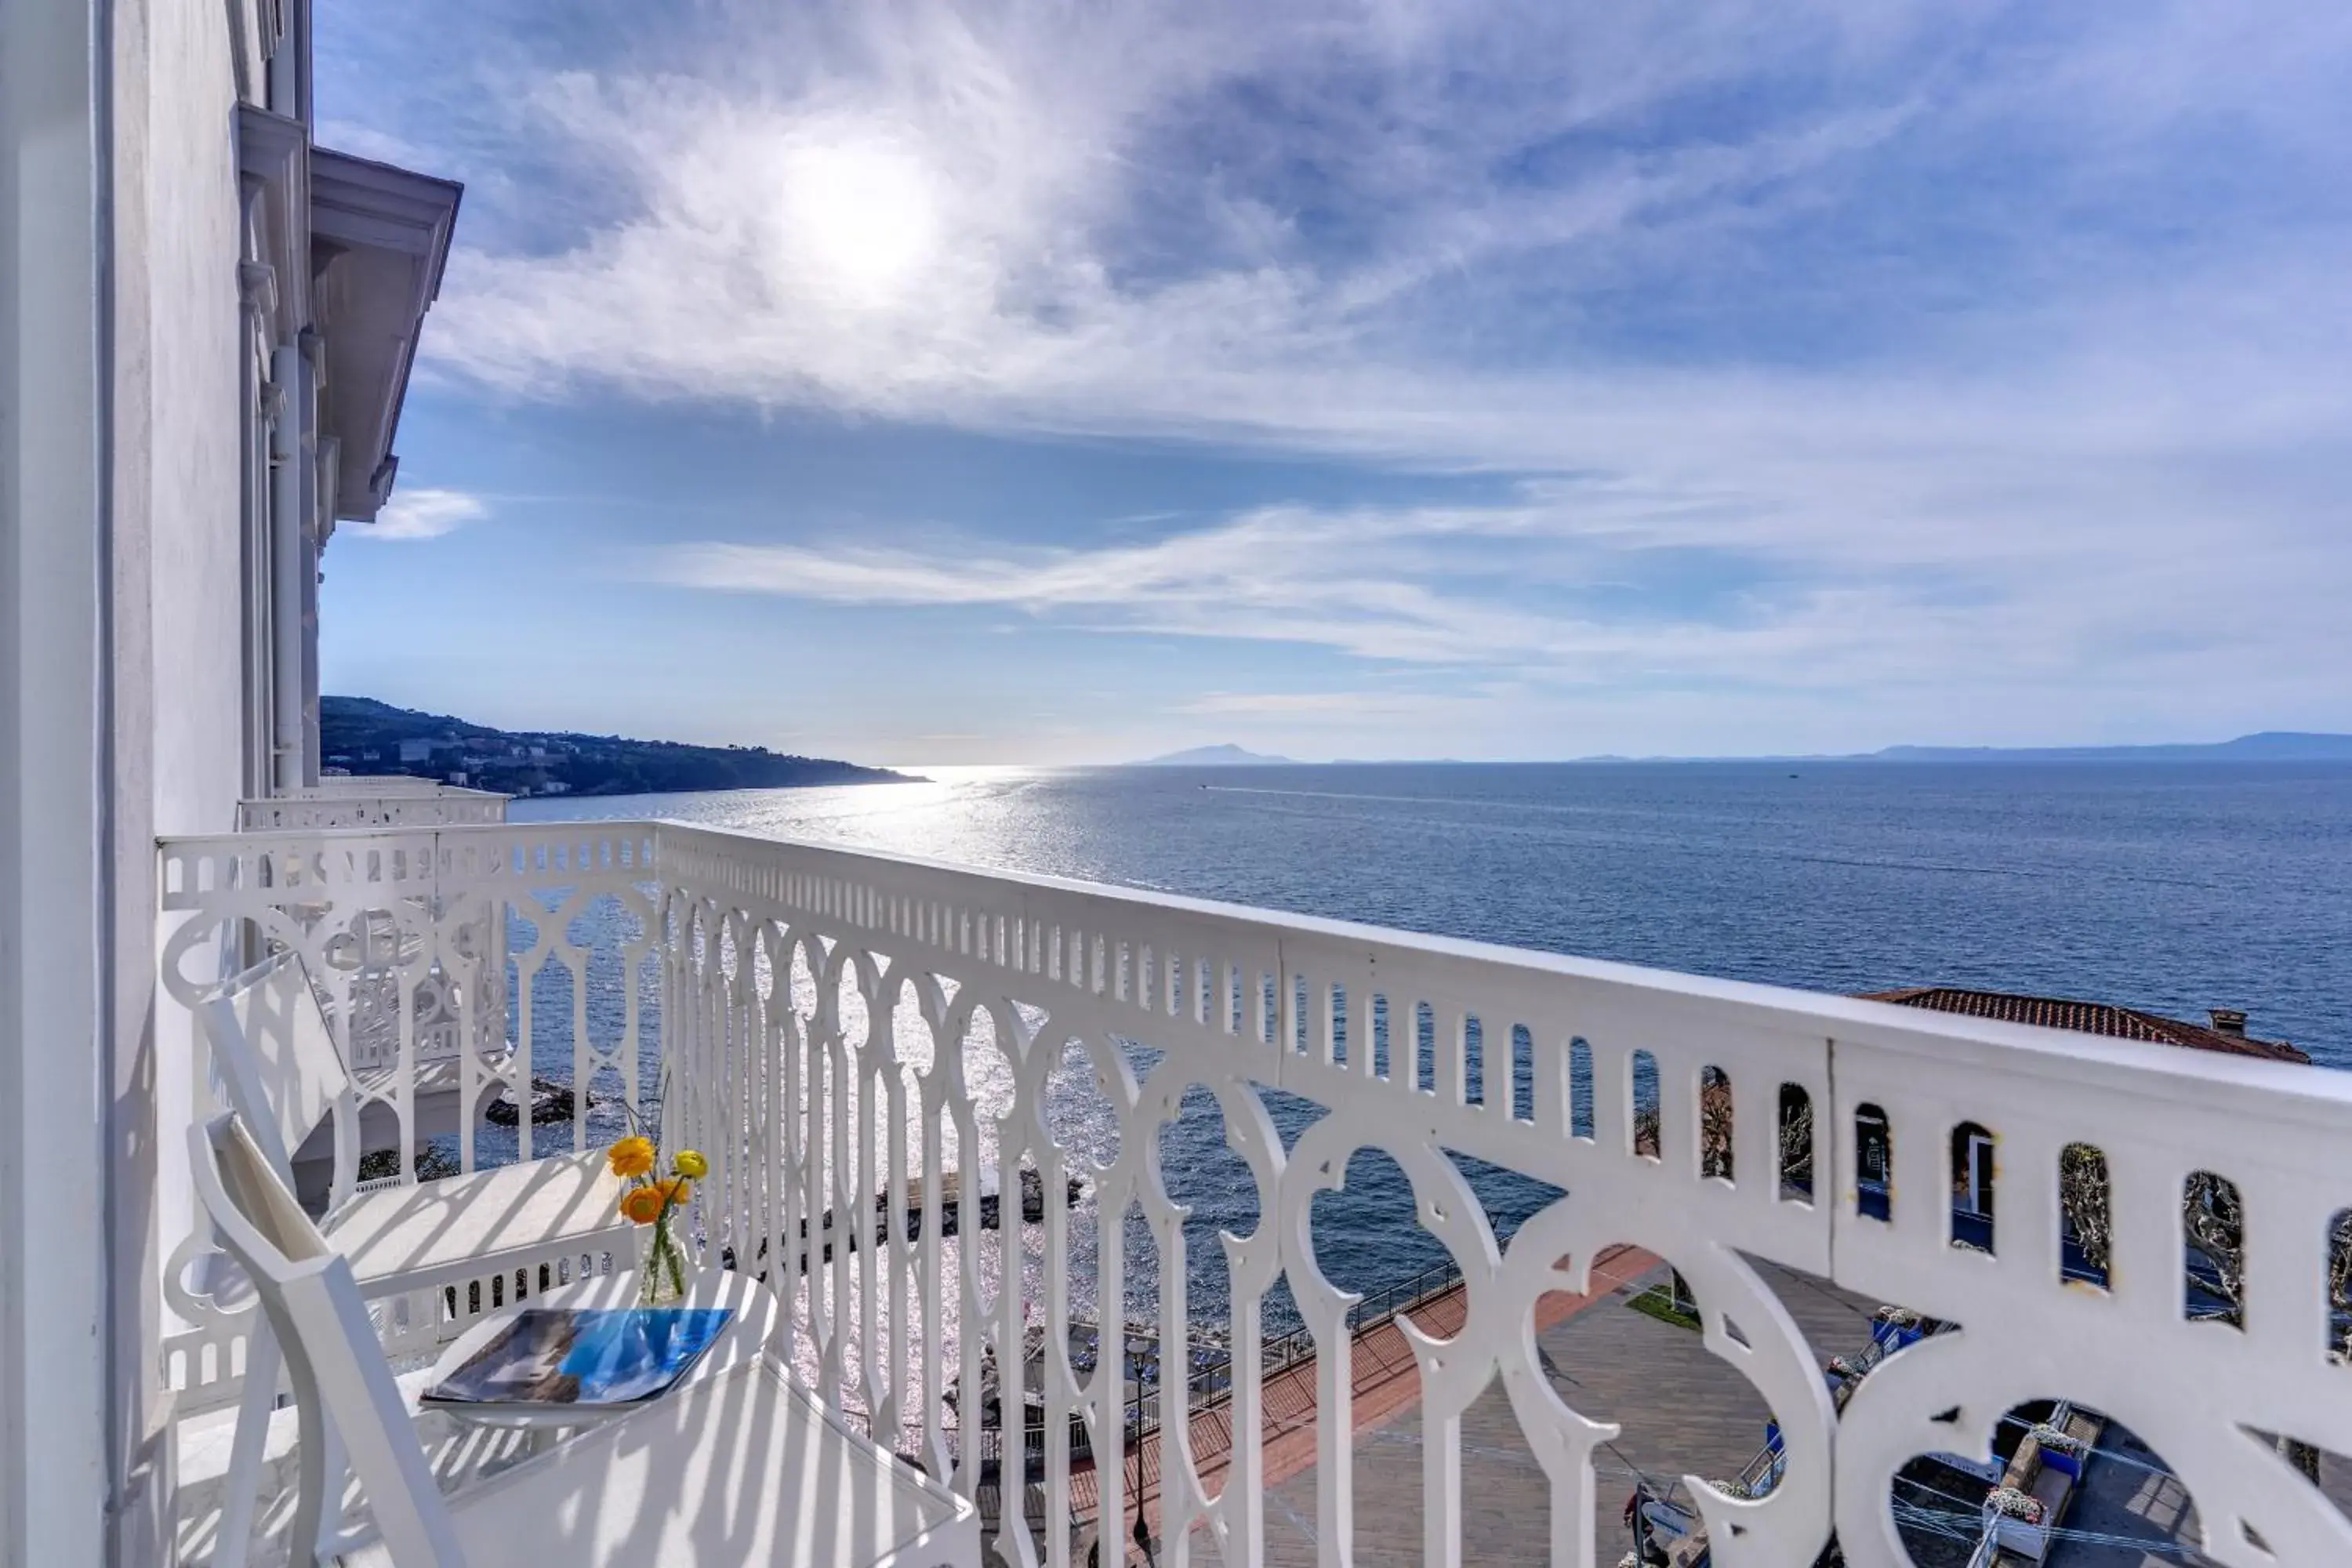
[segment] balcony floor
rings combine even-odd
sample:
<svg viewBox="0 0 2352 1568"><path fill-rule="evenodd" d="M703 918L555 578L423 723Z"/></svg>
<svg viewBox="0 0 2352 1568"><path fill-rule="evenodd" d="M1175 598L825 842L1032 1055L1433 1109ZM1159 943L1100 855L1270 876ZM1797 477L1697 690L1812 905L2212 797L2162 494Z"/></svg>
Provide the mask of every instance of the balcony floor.
<svg viewBox="0 0 2352 1568"><path fill-rule="evenodd" d="M191 1418L180 1428L178 1563L208 1563L218 1528L223 1481L229 1461L236 1411L230 1407ZM473 1426L429 1410L415 1416L415 1429L429 1465L445 1495L487 1479L541 1451L555 1434L501 1431ZM286 1565L297 1482L297 1413L289 1404L273 1415L264 1453L250 1561L257 1568ZM411 1406L430 1378L429 1367L401 1373L395 1380ZM345 1495L344 1529L356 1528L366 1517L366 1503L354 1486Z"/></svg>

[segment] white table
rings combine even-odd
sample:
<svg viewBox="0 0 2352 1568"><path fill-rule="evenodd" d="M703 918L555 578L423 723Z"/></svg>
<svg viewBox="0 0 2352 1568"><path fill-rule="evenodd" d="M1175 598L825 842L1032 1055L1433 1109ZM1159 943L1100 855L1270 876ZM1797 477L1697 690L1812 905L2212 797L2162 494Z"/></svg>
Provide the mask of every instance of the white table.
<svg viewBox="0 0 2352 1568"><path fill-rule="evenodd" d="M708 1269L690 1279L684 1298L665 1304L683 1308L726 1308L736 1314L701 1356L659 1399L673 1398L684 1390L764 1356L782 1318L779 1300L748 1274ZM486 1315L441 1352L425 1386L429 1388L453 1373L521 1311L635 1308L642 1277L635 1270L618 1270L551 1289ZM431 1411L478 1426L576 1429L625 1415L644 1405L515 1405L472 1406L462 1404L432 1404Z"/></svg>
<svg viewBox="0 0 2352 1568"><path fill-rule="evenodd" d="M551 1562L717 1565L787 1563L797 1568L978 1568L984 1561L974 1504L891 1456L797 1384L770 1351L782 1320L782 1303L748 1276L710 1271L693 1280L680 1306L732 1308L738 1315L677 1385L646 1404L607 1410L575 1406L515 1407L474 1413L460 1405L431 1405L432 1417L470 1416L527 1428L488 1443L478 1433L455 1433L447 1447L467 1456L498 1448L497 1466L441 1483L467 1562L478 1564ZM533 1297L490 1315L448 1348L432 1372L436 1380L471 1354L515 1312L534 1308L632 1308L639 1281L635 1272L617 1272ZM349 1568L396 1568L380 1539L354 1539L340 1560Z"/></svg>

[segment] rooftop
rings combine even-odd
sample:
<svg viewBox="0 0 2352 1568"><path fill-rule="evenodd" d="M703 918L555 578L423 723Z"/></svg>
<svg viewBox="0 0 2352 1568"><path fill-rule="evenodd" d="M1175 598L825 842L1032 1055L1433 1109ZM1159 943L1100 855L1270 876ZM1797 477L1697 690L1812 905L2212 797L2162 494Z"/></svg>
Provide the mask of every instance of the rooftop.
<svg viewBox="0 0 2352 1568"><path fill-rule="evenodd" d="M2201 1026L2109 1004L1945 986L1928 986L1865 994L1864 999L2000 1022L2020 1024L2266 1059L2308 1063L2310 1056L2292 1044L2252 1038L2244 1033L2244 1014L2228 1009L2214 1009L2214 1026Z"/></svg>

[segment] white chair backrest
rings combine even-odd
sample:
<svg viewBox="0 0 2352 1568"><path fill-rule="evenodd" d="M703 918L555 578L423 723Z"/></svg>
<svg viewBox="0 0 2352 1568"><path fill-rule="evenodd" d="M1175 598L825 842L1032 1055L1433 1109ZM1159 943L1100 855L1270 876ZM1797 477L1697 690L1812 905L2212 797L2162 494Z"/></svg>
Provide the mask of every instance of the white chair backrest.
<svg viewBox="0 0 2352 1568"><path fill-rule="evenodd" d="M288 950L223 984L199 1004L198 1015L228 1101L278 1173L290 1181L292 1160L322 1121L336 1120L335 1166L330 1208L348 1199L356 1184L358 1129L352 1079L299 954Z"/></svg>
<svg viewBox="0 0 2352 1568"><path fill-rule="evenodd" d="M286 1360L299 1417L299 1490L291 1539L297 1563L331 1552L342 1488L344 1454L366 1497L376 1527L402 1568L462 1568L464 1555L346 1259L332 1251L238 1116L232 1112L189 1130L194 1186L222 1244L249 1275Z"/></svg>

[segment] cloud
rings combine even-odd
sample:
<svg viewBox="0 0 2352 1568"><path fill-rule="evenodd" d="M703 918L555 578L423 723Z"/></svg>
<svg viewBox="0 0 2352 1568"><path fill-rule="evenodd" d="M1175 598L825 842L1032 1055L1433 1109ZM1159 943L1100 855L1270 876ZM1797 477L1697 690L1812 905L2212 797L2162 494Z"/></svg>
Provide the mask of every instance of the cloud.
<svg viewBox="0 0 2352 1568"><path fill-rule="evenodd" d="M1604 151L1559 183L1506 180L1491 165L1733 69L1753 17L1708 47L1631 35L1612 22L1519 41L1555 57L1544 72L1512 67L1509 37L1423 25L1372 26L1353 5L1311 5L1277 19L1257 8L1136 6L1070 23L1063 7L915 5L832 9L774 28L729 67L705 60L691 79L619 68L556 73L528 95L542 135L619 184L622 206L567 246L461 254L426 348L436 363L518 395L609 384L643 395L738 398L983 425L1330 439L1442 454L1458 441L1408 437L1423 408L1381 411L1346 396L1339 433L1279 413L1301 381L1364 380L1382 399L1410 393L1399 378L1433 370L1412 342L1433 285L1542 261L1606 268L1574 253L1669 223L1707 198L1737 203L1887 136L1906 111L1876 102L1653 152ZM1340 226L1369 225L1361 243L1333 247L1315 232L1294 174L1268 157L1268 143L1296 145ZM1447 69L1476 63L1500 74L1486 105L1462 102L1440 85ZM1575 67L1605 55L1641 68L1618 73ZM1245 110L1259 94L1282 100L1276 113Z"/></svg>
<svg viewBox="0 0 2352 1568"><path fill-rule="evenodd" d="M2340 281L2352 268L2352 195L2333 174L2352 127L2352 11L2291 5L2255 19L2190 5L2083 8L2057 19L2021 8L1718 0L1694 8L1451 6L1424 14L1344 1L1107 6L845 3L647 27L659 45L543 66L478 134L518 158L592 173L604 208L526 242L463 251L423 344L437 370L509 397L629 396L806 407L1002 431L1166 437L1319 452L1388 465L1552 475L1643 537L1897 569L2002 559L2030 574L2061 531L2110 539L2149 506L2167 546L2212 555L2340 521L2323 496L2352 480L2352 328ZM2193 517L2165 492L2184 470L2253 475L2252 487ZM860 573L902 582L913 566L887 553L803 563L845 597Z"/></svg>
<svg viewBox="0 0 2352 1568"><path fill-rule="evenodd" d="M381 510L375 522L354 529L357 537L384 541L419 541L438 538L489 515L489 509L480 498L460 491L442 489L403 489L396 491Z"/></svg>
<svg viewBox="0 0 2352 1568"><path fill-rule="evenodd" d="M439 370L529 398L612 386L635 395L821 407L990 428L1140 433L1308 446L1407 461L1556 468L1612 459L1619 426L1670 392L1762 411L1801 395L1825 359L1860 393L1920 374L1992 369L1972 396L1999 399L2016 377L2112 380L2158 367L2200 309L2276 296L2276 317L2326 315L2351 216L2325 176L2352 120L2334 88L2352 63L2352 23L2326 5L2231 21L2197 7L2089 8L2062 23L2000 7L1716 3L1691 8L1459 6L1405 21L1385 5L1131 5L1073 17L1065 6L908 2L646 22L658 45L514 70L515 38L488 55L520 88L471 116L469 157L552 168L551 180L504 194L507 208L592 183L601 211L561 209L523 238L502 209L455 260L424 350ZM2301 279L2278 277L2263 239L2292 229L2314 264ZM2286 336L2263 346L2315 383L2325 356ZM2193 401L2227 411L2244 384L2235 376Z"/></svg>
<svg viewBox="0 0 2352 1568"><path fill-rule="evenodd" d="M2005 715L2063 701L2085 717L2164 692L2198 710L2343 703L2352 598L2352 196L2339 168L2352 132L2352 11L2332 4L2021 5L1712 0L1689 6L1176 3L1098 7L885 0L603 14L576 28L501 32L490 8L408 0L401 37L435 39L432 68L377 73L383 133L446 155L469 182L467 217L421 349L429 373L487 400L633 399L806 410L1003 433L1130 437L1332 456L1375 468L1506 475L1507 499L1478 507L1251 507L1223 517L1074 528L1056 544L942 533L929 518L827 540L795 520L656 550L655 574L688 586L941 615L983 607L1052 626L1291 646L1509 694L1552 690L1866 692L1881 712ZM369 58L404 46L373 10Z"/></svg>
<svg viewBox="0 0 2352 1568"><path fill-rule="evenodd" d="M1785 484L1811 497L1817 514L1760 539L1750 509L1705 493L1639 489L1616 481L1529 480L1510 501L1483 506L1328 510L1276 506L1140 542L1013 548L982 540L934 540L925 548L705 541L658 548L645 563L653 579L704 590L938 613L975 607L1019 611L1047 626L1305 647L1517 692L1619 685L1837 690L1863 679L1879 689L1981 692L2165 681L2176 689L2326 691L2352 647L2338 605L2352 590L2352 562L2327 529L2241 525L2225 552L2207 547L2210 516L2253 510L2254 465L2067 480L2072 459L2053 457L2048 470L1978 472L1789 460ZM1333 693L1291 699L1244 694L1201 698L1234 712L1354 700ZM2111 514L2077 514L2074 489L2120 503ZM1991 521L1979 514L1989 490L2009 492Z"/></svg>
<svg viewBox="0 0 2352 1568"><path fill-rule="evenodd" d="M1249 513L1221 526L1132 545L918 552L911 550L703 542L658 552L653 570L661 580L686 586L862 605L1008 607L1118 629L1321 645L1371 658L1444 663L1564 656L1580 643L1572 624L1514 611L1412 578L1447 548L1470 549L1518 533L1525 513L1501 510L1323 512L1286 506Z"/></svg>

